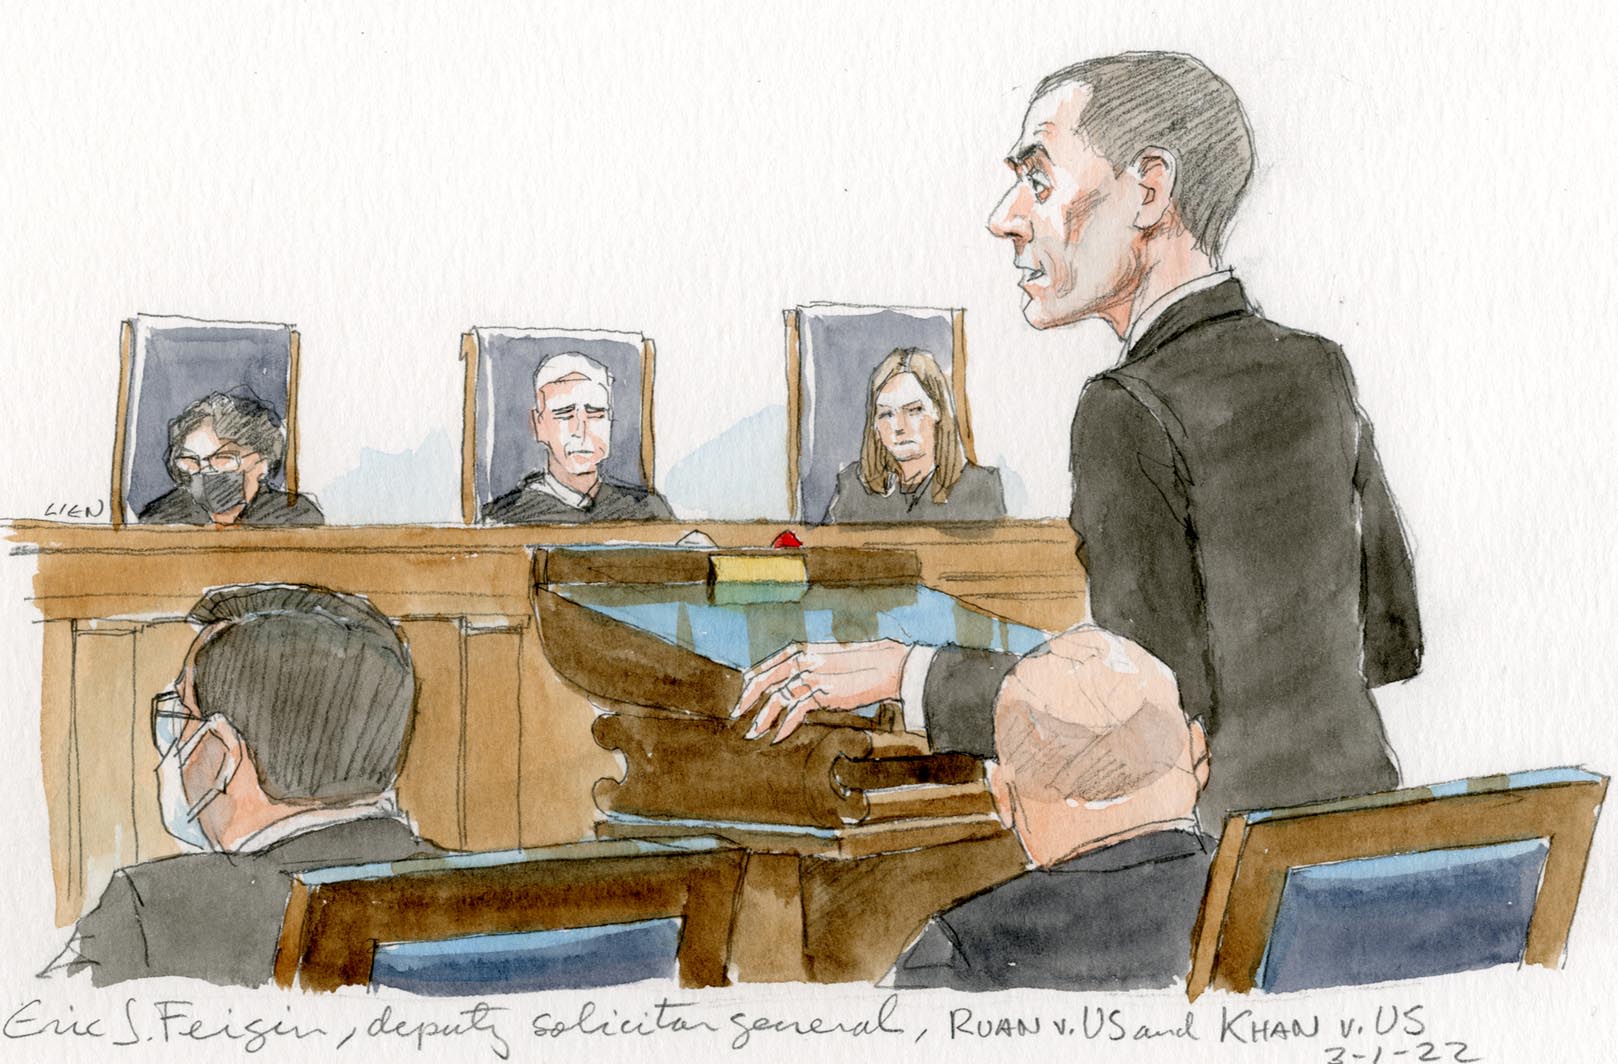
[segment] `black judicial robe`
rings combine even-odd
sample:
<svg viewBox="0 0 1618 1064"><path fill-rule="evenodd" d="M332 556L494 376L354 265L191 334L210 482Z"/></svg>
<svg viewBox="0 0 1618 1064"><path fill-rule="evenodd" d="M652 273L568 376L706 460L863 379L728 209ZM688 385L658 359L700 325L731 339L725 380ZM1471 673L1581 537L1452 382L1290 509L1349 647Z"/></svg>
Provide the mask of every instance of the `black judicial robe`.
<svg viewBox="0 0 1618 1064"><path fill-rule="evenodd" d="M294 499L286 492L262 486L244 507L235 524L242 526L314 526L324 524L324 516L312 496L300 494ZM212 517L185 487L176 487L144 507L137 516L137 523L154 524L209 525Z"/></svg>
<svg viewBox="0 0 1618 1064"><path fill-rule="evenodd" d="M930 476L912 493L895 487L884 495L869 491L860 479L858 461L844 467L837 476L835 493L826 517L828 523L851 522L875 522L890 523L913 522L990 521L1003 518L1006 512L999 469L967 464L945 502L940 503L932 498Z"/></svg>
<svg viewBox="0 0 1618 1064"><path fill-rule="evenodd" d="M594 496L584 508L576 507L535 486L546 476L542 470L528 476L515 488L490 502L483 511L482 520L485 524L517 525L530 524L572 524L602 521L672 520L673 514L665 500L656 493L602 479Z"/></svg>

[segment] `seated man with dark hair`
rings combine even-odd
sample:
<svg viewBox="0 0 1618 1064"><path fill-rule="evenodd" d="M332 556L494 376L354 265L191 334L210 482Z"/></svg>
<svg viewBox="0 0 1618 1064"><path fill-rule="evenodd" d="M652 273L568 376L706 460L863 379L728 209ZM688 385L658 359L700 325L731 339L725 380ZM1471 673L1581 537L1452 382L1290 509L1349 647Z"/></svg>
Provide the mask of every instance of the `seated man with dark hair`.
<svg viewBox="0 0 1618 1064"><path fill-rule="evenodd" d="M891 978L900 987L941 986L970 990L1028 987L1110 990L1167 986L1189 970L1190 941L1215 843L1199 831L1195 815L1197 799L1208 778L1207 746L1200 725L1186 722L1172 672L1138 645L1091 625L1064 632L1020 661L1004 682L994 705L997 763L990 762L990 783L999 817L1015 831L1031 861L1031 870L935 916L898 962Z"/></svg>
<svg viewBox="0 0 1618 1064"><path fill-rule="evenodd" d="M320 525L325 520L311 496L292 496L271 486L269 481L280 474L287 445L279 419L271 408L255 398L216 392L194 402L169 423L165 462L176 487L143 507L136 518L142 524L237 525Z"/></svg>
<svg viewBox="0 0 1618 1064"><path fill-rule="evenodd" d="M117 871L96 908L79 921L72 944L53 968L88 969L96 986L138 977L184 975L222 984L257 985L269 981L291 884L287 873L310 868L397 860L437 850L418 838L394 800L393 788L408 744L415 698L415 678L408 648L389 621L363 598L297 585L240 585L209 590L188 616L200 629L171 688L152 699L152 737L160 753L158 797L167 831L200 851L146 862Z"/></svg>

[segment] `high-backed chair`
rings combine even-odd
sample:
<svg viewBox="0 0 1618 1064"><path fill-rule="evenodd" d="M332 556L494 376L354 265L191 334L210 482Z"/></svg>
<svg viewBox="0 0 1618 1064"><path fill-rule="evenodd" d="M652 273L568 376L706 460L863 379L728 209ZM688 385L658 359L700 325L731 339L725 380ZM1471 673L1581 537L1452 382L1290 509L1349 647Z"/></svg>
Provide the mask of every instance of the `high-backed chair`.
<svg viewBox="0 0 1618 1064"><path fill-rule="evenodd" d="M272 408L282 420L287 438L283 472L285 491L296 497L298 484L297 388L300 333L288 324L209 321L170 316L139 315L122 323L120 342L120 372L111 485L111 515L114 526L134 521L142 508L174 487L164 461L169 422L195 401L215 392L250 395Z"/></svg>
<svg viewBox="0 0 1618 1064"><path fill-rule="evenodd" d="M785 311L787 400L787 476L792 519L812 523L823 523L836 490L839 469L858 458L863 434L870 375L894 348L917 347L932 353L949 379L960 435L968 463L976 460L966 388L966 348L963 310L810 303Z"/></svg>
<svg viewBox="0 0 1618 1064"><path fill-rule="evenodd" d="M1423 977L1512 963L1561 965L1607 778L1581 769L1563 768L1473 779L1285 809L1235 813L1228 818L1213 865L1193 942L1188 994L1193 1000L1206 989L1286 991Z"/></svg>
<svg viewBox="0 0 1618 1064"><path fill-rule="evenodd" d="M601 470L604 477L630 487L653 490L654 451L652 405L655 348L652 340L635 333L549 329L475 328L462 335L461 357L465 364L461 503L464 523L474 524L487 503L515 487L525 476L545 466L545 449L534 439L529 415L535 404L533 376L541 361L554 354L577 351L606 366L613 379L613 418L610 453Z"/></svg>
<svg viewBox="0 0 1618 1064"><path fill-rule="evenodd" d="M686 986L726 985L732 915L744 852L718 839L699 837L661 841L595 841L535 849L413 858L389 864L351 866L305 872L294 876L275 964L277 984L324 991L343 985L387 986L427 994L485 994L599 986L676 976Z"/></svg>

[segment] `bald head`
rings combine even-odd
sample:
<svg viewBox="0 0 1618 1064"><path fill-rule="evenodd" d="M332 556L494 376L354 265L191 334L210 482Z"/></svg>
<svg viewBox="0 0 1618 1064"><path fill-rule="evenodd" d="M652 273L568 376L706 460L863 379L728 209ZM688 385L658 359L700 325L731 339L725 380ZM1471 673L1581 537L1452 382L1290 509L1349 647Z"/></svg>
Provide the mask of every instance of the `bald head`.
<svg viewBox="0 0 1618 1064"><path fill-rule="evenodd" d="M1185 720L1174 675L1164 664L1133 642L1093 626L1084 626L1059 635L1023 659L1004 681L995 704L997 794L1030 852L1039 861L1039 850L1064 854L1089 837L1098 838L1142 825L1190 815L1200 788L1199 763L1205 758L1199 731Z"/></svg>

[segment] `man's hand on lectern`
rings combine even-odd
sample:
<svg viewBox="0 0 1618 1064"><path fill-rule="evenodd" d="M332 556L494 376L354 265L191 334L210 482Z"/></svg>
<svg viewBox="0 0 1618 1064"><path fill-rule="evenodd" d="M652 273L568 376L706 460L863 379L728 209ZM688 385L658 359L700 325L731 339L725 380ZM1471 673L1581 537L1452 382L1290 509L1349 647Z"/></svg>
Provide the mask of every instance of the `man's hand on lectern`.
<svg viewBox="0 0 1618 1064"><path fill-rule="evenodd" d="M853 644L823 643L791 644L744 673L744 688L731 717L739 717L756 708L757 712L747 738L757 738L776 728L772 742L780 742L794 732L812 709L851 710L899 697L902 674L910 646L890 639Z"/></svg>

